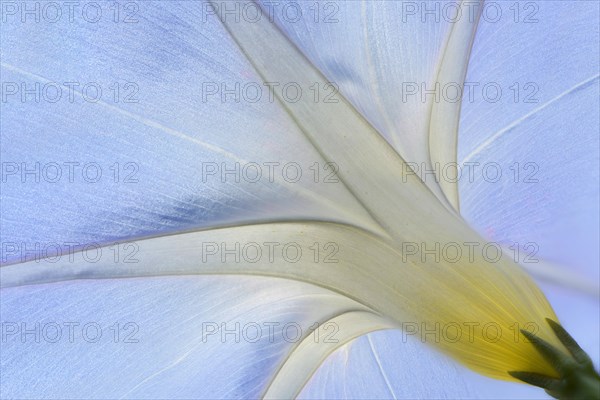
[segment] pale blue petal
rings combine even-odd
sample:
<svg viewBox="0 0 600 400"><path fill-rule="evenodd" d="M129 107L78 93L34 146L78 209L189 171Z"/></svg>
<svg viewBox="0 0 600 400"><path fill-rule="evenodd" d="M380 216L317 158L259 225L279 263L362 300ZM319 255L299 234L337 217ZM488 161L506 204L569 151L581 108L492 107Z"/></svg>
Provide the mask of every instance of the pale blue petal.
<svg viewBox="0 0 600 400"><path fill-rule="evenodd" d="M300 398L313 399L373 399L428 398L462 398L469 397L470 393L468 382L461 375L462 369L446 357L438 353L429 346L397 330L386 330L372 333L364 336L339 349L327 359L301 393Z"/></svg>
<svg viewBox="0 0 600 400"><path fill-rule="evenodd" d="M270 278L244 277L187 277L76 281L5 289L1 290L2 332L0 363L2 397L10 398L52 398L56 399L111 398L197 399L202 398L256 398L262 394L277 368L298 341L298 326L304 335L315 326L341 310L356 309L356 303L331 292L305 284ZM212 335L215 326L220 330ZM70 335L68 322L73 327Z"/></svg>
<svg viewBox="0 0 600 400"><path fill-rule="evenodd" d="M201 227L273 219L369 219L334 174L326 181L333 171L305 139L285 112L269 97L267 89L216 18L205 18L206 2L140 2L135 23L116 23L109 17L92 24L79 17L72 22L66 17L55 23L21 23L19 16L7 16L7 22L2 24L2 76L5 87L2 108L2 159L3 163L2 214L3 241L19 247L3 248L1 262L16 262L42 253L51 243L64 247L69 244L105 243L119 239L153 235ZM258 85L265 89L257 102L206 95L206 85ZM31 93L22 100L21 84L31 89L38 83L41 93L39 103ZM303 175L295 182L297 166L284 170L286 164L295 162ZM94 87L102 88L101 100L93 102ZM99 2L107 14L113 2ZM218 168L214 176L203 172L203 168ZM237 168L238 172L224 177L220 172ZM255 181L257 169L250 164L258 164L261 178ZM11 89L14 82L19 93L9 96ZM25 173L25 169L39 169L37 175ZM56 90L63 96L52 103ZM74 163L71 177L68 163ZM75 87L71 99L69 85ZM62 175L56 179L57 165ZM97 169L103 174L96 179Z"/></svg>
<svg viewBox="0 0 600 400"><path fill-rule="evenodd" d="M364 336L341 348L329 357L302 392L301 398L312 399L411 399L419 398L454 399L499 399L544 399L549 397L538 389L524 384L500 381L484 377L467 369L441 354L415 337L396 330L375 332Z"/></svg>
<svg viewBox="0 0 600 400"><path fill-rule="evenodd" d="M466 94L463 100L459 144L459 163L463 163L463 175L460 181L461 213L483 236L507 246L520 247L520 253L514 257L525 266L539 260L561 265L569 274L598 287L599 195L599 106L599 10L596 2L552 2L492 3L501 8L503 17L495 23L490 3L488 18L481 18L466 80L478 84L470 100ZM501 88L502 94L498 101L494 101L494 87ZM482 91L486 83L491 89L486 98ZM497 170L502 171L502 177L496 182ZM474 172L473 179L467 175L470 167ZM466 162L479 163L468 167Z"/></svg>

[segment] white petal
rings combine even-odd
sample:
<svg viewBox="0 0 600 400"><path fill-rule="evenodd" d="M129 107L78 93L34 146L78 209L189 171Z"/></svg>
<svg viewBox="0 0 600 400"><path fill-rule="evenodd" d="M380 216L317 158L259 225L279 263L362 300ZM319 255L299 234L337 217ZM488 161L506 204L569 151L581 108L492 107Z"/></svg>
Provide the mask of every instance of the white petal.
<svg viewBox="0 0 600 400"><path fill-rule="evenodd" d="M274 377L263 398L268 399L296 398L309 379L334 350L363 334L377 330L393 328L393 323L371 312L359 311L354 311L339 315L325 322L294 349L280 369Z"/></svg>
<svg viewBox="0 0 600 400"><path fill-rule="evenodd" d="M273 2L263 1L264 13L271 11L275 21L286 34L327 78L338 86L340 91L390 143L408 163L413 163L419 171L427 169L433 171L432 162L446 162L444 153L449 150L454 163L454 154L459 103L449 103L440 97L435 82L463 82L470 46L480 7L474 4L462 5L455 1L436 2L432 4L390 1L312 2L281 2L277 8ZM460 18L456 24L449 18L440 18L441 9L447 16L461 9L466 18ZM444 198L437 182L432 176L426 183L439 197ZM446 191L452 192L454 184L445 181ZM305 17L300 21L295 20L293 12ZM455 195L448 194L456 205ZM432 111L437 105L437 109L432 119Z"/></svg>

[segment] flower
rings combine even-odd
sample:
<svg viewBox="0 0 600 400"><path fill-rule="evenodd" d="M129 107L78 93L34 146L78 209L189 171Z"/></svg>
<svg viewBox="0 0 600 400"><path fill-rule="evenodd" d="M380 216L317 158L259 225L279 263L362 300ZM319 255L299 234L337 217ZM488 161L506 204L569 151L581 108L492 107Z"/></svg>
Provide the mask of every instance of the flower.
<svg viewBox="0 0 600 400"><path fill-rule="evenodd" d="M473 17L441 22L415 18L395 28L398 15L411 16L413 3L376 3L292 5L273 22L244 13L261 10L251 3L151 3L114 7L108 19L95 21L89 7L76 22L64 18L49 26L50 36L40 39L33 25L21 22L3 25L3 37L8 37L2 75L16 85L5 85L4 95L20 95L20 101L6 102L9 131L3 134L8 195L3 190L3 234L10 239L1 273L6 332L14 339L9 348L7 392L19 396L65 396L64 386L74 370L57 370L28 393L14 390L56 361L56 354L64 354L62 361L84 369L96 364L88 359L116 352L130 373L110 369L67 391L71 397L106 397L173 397L173 381L183 397L194 397L189 381L218 384L224 397L295 396L331 351L363 334L387 328L441 332L444 340L429 342L470 367L495 378L511 379L510 370L555 374L551 365L517 331L532 327L540 338L562 346L544 319L557 319L541 291L513 260L478 251L489 245L459 214L459 185L437 171L438 182L417 173L459 160L455 150L460 119L469 112L492 117L500 107L491 102L478 106L409 94L423 87L397 83L438 82L446 89L479 72L476 54L490 48L476 43L482 3ZM551 105L501 106L510 119L506 129L494 130L498 122L472 122L481 132L468 137L468 162L482 156L492 145ZM36 349L37 339L52 343L74 313L81 337ZM552 103L576 93L593 91L597 73L558 92ZM294 24L288 13L297 6L304 13L321 11L316 24ZM329 25L320 20L336 9L348 22ZM529 81L512 89L510 78L499 86L529 97ZM494 39L505 32L506 24L491 22L487 28ZM470 194L460 208L463 214L480 210ZM592 21L577 14L571 19L576 27ZM494 198L481 184L471 192ZM231 380L225 373L239 368L245 373ZM482 330L454 337L457 328ZM329 327L336 332L335 341L324 342ZM235 363L223 359L230 352L239 353ZM28 371L17 367L23 362L38 364ZM33 311L41 306L48 311L43 317ZM593 120L581 134L588 139ZM95 352L89 349L94 342L103 347ZM385 30L372 22L384 19ZM99 342L110 332L111 343ZM597 37L584 42L591 49ZM290 326L300 334L290 338ZM202 280L189 275L212 275ZM135 278L124 283L113 278ZM102 278L91 283L79 279Z"/></svg>

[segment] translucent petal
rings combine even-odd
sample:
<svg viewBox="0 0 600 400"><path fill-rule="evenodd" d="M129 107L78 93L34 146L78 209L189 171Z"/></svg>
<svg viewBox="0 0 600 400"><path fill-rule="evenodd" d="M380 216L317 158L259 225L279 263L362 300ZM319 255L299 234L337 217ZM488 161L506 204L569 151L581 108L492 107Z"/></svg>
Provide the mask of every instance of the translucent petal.
<svg viewBox="0 0 600 400"><path fill-rule="evenodd" d="M461 331L471 323L481 327L478 335L461 335L454 341L428 342L453 355L456 359L485 374L507 379L505 371L517 368L552 373L551 369L527 343L513 339L515 323L523 325L533 321L539 328L539 335L555 342L546 325L539 321L540 315L556 318L541 294L524 273L504 260L494 264L477 257L475 264L461 263L446 266L431 259L424 263L413 259L405 259L389 240L352 227L325 223L270 223L203 231L136 241L135 259L115 261L112 253L106 251L93 261L86 252L73 253L71 258L49 259L7 266L0 269L0 281L5 287L77 278L127 277L140 276L204 274L242 274L276 276L312 283L346 296L392 320L395 325L404 329L407 322L419 328L460 326ZM486 323L506 333L498 337L482 330Z"/></svg>
<svg viewBox="0 0 600 400"><path fill-rule="evenodd" d="M442 174L444 167L456 163L457 155L457 140L460 112L460 103L447 98L447 94L442 92L442 99L433 103L431 111L429 135L430 157L434 166L441 166L436 171L441 186L447 199L455 209L459 209L458 188L456 182L446 179ZM436 79L436 84L443 88L464 83L468 62L484 1L478 3L461 2L460 13L461 17L454 23L440 63ZM470 6L464 7L467 3Z"/></svg>
<svg viewBox="0 0 600 400"><path fill-rule="evenodd" d="M337 160L343 165L341 178L391 237L393 246L397 246L409 236L430 242L449 243L451 234L460 239L474 238L451 213L443 212L433 217L432 212L439 207L433 196L420 192L421 182L414 180L402 186L390 181L385 169L401 171L404 165L398 158L384 157L385 149L377 140L377 135L369 134L372 129L357 117L341 102L335 105L321 104L317 107L313 102L301 101L286 105L287 110L298 122L303 131L321 152ZM427 275L427 288L421 287L420 295L412 292L410 288L405 288L401 296L407 296L409 302L426 292L434 297L433 282L458 288L468 281L474 290L482 295L481 302L472 302L479 304L498 301L512 291L516 298L532 295L531 302L526 307L515 306L516 300L508 300L510 310L496 303L491 307L503 311L508 320L516 321L515 316L536 309L532 316L537 315L533 320L544 314L553 313L543 304L543 297L520 271L511 267L509 263L488 268L470 268L462 264L436 260L434 269L439 275L425 268L420 269L417 275ZM236 23L224 22L236 41L267 81L285 76L296 76L300 82L308 82L320 76L318 71L312 71L308 61L297 55L295 49L289 47L284 39L267 22L249 23ZM446 303L435 301L425 303L439 308L433 321L443 320L442 315L456 315L458 304L445 313L440 311L448 306L448 299ZM428 310L413 305L406 308L421 320ZM415 220L411 221L411 216L422 217L427 214L435 223L428 226ZM361 162L374 148L368 169L361 167L367 163ZM472 354L461 353L458 358L467 363ZM408 209L409 204L422 209L414 215ZM506 348L493 350L500 352L517 345L513 343L503 343ZM337 132L344 132L344 141L340 144ZM373 263L373 257L364 257L364 264ZM448 351L457 351L459 346L449 346ZM279 63L271 63L277 56L282 58ZM376 179L365 177L366 173L373 174ZM450 276L459 280L452 285ZM384 314L393 315L395 311L387 310ZM543 330L546 324L542 322L537 325ZM403 190L410 186L410 195ZM356 296L355 291L343 291ZM443 230L452 226L451 233ZM461 294L453 300L460 302ZM350 169L353 164L356 168Z"/></svg>
<svg viewBox="0 0 600 400"><path fill-rule="evenodd" d="M300 398L311 399L350 399L395 398L438 398L517 399L539 399L542 394L539 389L528 385L491 379L475 373L453 362L426 345L421 335L410 334L392 330L385 330L366 335L340 348L327 359L303 389ZM587 353L591 355L595 365L599 365L599 355L598 330L600 311L598 302L587 295L555 285L543 284L543 288L556 308L557 313L563 325L577 340ZM572 313L575 308L578 312Z"/></svg>
<svg viewBox="0 0 600 400"><path fill-rule="evenodd" d="M463 175L460 181L462 215L485 237L521 252L516 259L541 277L570 284L597 294L599 277L597 244L600 239L598 224L599 182L599 91L598 64L600 60L598 43L599 29L598 25L599 11L596 3L556 1L552 2L493 3L500 7L504 17L494 22L491 5L487 16L480 21L466 80L479 85L473 90L473 99L463 98L459 142L459 162L463 164ZM483 92L484 84L491 88L486 98ZM500 88L502 92L498 97L492 87ZM470 168L474 173L472 178L467 175Z"/></svg>
<svg viewBox="0 0 600 400"><path fill-rule="evenodd" d="M281 107L269 95L268 90L215 17L202 22L206 2L149 2L140 4L135 23L114 23L109 2L100 2L107 17L93 24L81 18L63 18L57 23L23 24L19 15L6 17L8 22L2 24L2 73L6 99L2 105L2 231L6 242L1 263L14 262L61 248L139 237L203 227L262 220L306 218L349 221L374 226L372 221L339 181L334 170L310 145ZM236 85L264 90L256 103L235 90ZM221 88L235 93L221 98ZM216 86L220 93L210 95Z"/></svg>
<svg viewBox="0 0 600 400"><path fill-rule="evenodd" d="M196 274L260 274L310 282L342 294L385 317L401 328L406 319L431 325L460 323L475 321L480 324L494 321L507 330L516 323L536 322L544 339L557 343L543 321L544 317L556 318L544 297L527 275L505 257L493 263L478 256L470 263L437 262L424 256L424 248L411 261L403 260L402 244L406 242L431 245L462 241L483 245L483 241L451 210L440 203L430 190L416 177L403 175L407 166L360 114L343 98L336 104L317 104L306 99L289 103L279 94L277 100L297 128L323 159L335 161L339 166L340 180L366 212L358 221L350 220L345 224L316 222L266 223L207 230L137 241L138 264L113 259L89 260L85 252L78 252L70 259L35 261L2 267L1 283L6 287L67 279ZM227 28L262 80L281 81L292 79L302 87L323 79L322 75L268 22L245 23L227 23ZM521 369L552 374L552 369L531 347L506 335L497 342L478 336L473 343L467 339L438 343L439 347L479 372L503 379L509 379L506 370ZM292 244L309 259L291 263L289 253L276 252L271 261L250 259L236 249L251 243L262 245L266 243ZM312 260L315 243L334 248L337 262L326 265L323 259ZM235 250L234 261L221 254L208 260L206 244Z"/></svg>
<svg viewBox="0 0 600 400"><path fill-rule="evenodd" d="M353 339L365 333L381 329L388 329L393 326L390 322L372 313L361 311L354 311L339 315L322 324L314 333L310 335L295 348L275 375L266 392L264 399L296 398L320 365L326 360L328 356L341 346ZM339 330L341 337L336 336Z"/></svg>
<svg viewBox="0 0 600 400"><path fill-rule="evenodd" d="M436 2L431 4L393 1L307 2L284 1L277 4L262 0L263 14L271 16L286 35L365 117L412 166L420 171L427 169L433 171L432 163L446 162L449 156L455 162L456 128L460 103L447 101L439 96L440 90L435 88L450 82L463 82L470 46L481 8L475 4L462 5L455 1ZM453 204L457 205L455 183L441 181ZM426 183L440 198L445 200L436 179L429 179ZM441 18L440 15L451 15L456 12L464 13L465 18L459 18L455 24L451 18ZM216 2L218 7L225 9L224 3ZM304 16L300 21L295 15ZM327 88L320 88L327 94Z"/></svg>
<svg viewBox="0 0 600 400"><path fill-rule="evenodd" d="M85 280L3 289L1 298L2 314L2 350L0 354L1 389L4 396L10 398L142 398L147 399L256 398L262 395L271 378L290 350L321 323L332 315L360 308L357 304L339 295L305 284L271 278L243 277L205 277L171 277L113 280Z"/></svg>
<svg viewBox="0 0 600 400"><path fill-rule="evenodd" d="M365 399L468 398L473 397L469 385L469 381L463 378L464 370L425 344L398 330L387 330L366 335L341 348L330 356L307 385L299 397L303 399Z"/></svg>

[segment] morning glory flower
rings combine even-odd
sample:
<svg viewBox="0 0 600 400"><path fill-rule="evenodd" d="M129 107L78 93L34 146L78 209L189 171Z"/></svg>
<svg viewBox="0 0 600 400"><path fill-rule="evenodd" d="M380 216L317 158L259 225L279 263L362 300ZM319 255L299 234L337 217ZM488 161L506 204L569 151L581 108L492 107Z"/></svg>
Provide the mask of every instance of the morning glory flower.
<svg viewBox="0 0 600 400"><path fill-rule="evenodd" d="M8 398L364 398L500 397L537 398L545 393L520 381L529 381L562 398L566 392L559 381L577 369L596 379L593 365L554 320L565 326L592 356L598 353L598 7L590 2L346 2L146 1L142 2L2 2L2 146L1 391Z"/></svg>

